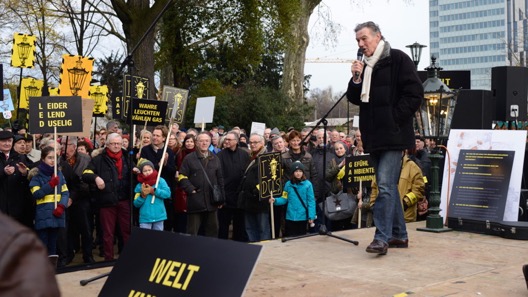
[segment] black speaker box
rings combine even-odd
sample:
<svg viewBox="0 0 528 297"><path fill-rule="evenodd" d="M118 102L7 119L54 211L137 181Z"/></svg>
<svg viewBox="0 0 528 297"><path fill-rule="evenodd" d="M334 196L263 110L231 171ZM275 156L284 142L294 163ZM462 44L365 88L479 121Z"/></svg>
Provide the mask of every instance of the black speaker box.
<svg viewBox="0 0 528 297"><path fill-rule="evenodd" d="M492 68L492 90L496 105L496 120L503 121L509 121L513 120L526 121L528 118L527 114L528 86L528 67L503 66ZM518 110L512 113L512 106L516 105L518 106Z"/></svg>
<svg viewBox="0 0 528 297"><path fill-rule="evenodd" d="M495 118L495 105L491 91L485 90L465 90L463 89L458 92L456 107L455 107L451 124L451 129L492 129L492 123Z"/></svg>

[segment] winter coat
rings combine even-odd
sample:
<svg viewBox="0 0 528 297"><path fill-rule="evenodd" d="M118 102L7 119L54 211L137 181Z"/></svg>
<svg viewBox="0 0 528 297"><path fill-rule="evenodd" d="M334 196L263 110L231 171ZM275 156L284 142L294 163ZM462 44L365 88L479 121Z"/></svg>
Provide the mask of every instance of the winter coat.
<svg viewBox="0 0 528 297"><path fill-rule="evenodd" d="M9 154L9 158L6 160L4 153L0 152L0 211L3 213L8 215L23 224L29 227L33 227L34 209L34 205L31 193L28 186L29 182L27 176L22 176L21 172L18 170L16 164L20 162L24 163L27 167L31 167L32 162L27 159L25 155L18 154L17 152L12 149ZM9 175L5 173L4 169L7 165L16 167L13 174Z"/></svg>
<svg viewBox="0 0 528 297"><path fill-rule="evenodd" d="M417 202L425 198L425 185L421 168L406 155L403 157L402 164L402 168L398 185L398 189L402 204L402 208L406 209L403 204L407 204L407 208L404 212L404 217L406 222L414 222L417 218ZM371 201L370 199L371 208L374 204L377 196L379 192L375 177L372 183Z"/></svg>
<svg viewBox="0 0 528 297"><path fill-rule="evenodd" d="M219 185L225 198L224 187L224 181L220 161L217 156L209 152L207 157L203 158L199 152L195 151L185 157L179 170L178 180L180 185L187 194L187 213L196 213L210 211L215 211L218 207L212 204L211 199L213 192L212 188L209 184L204 174L207 174L212 185ZM198 162L202 163L204 170L200 165ZM196 191L195 194L191 192Z"/></svg>
<svg viewBox="0 0 528 297"><path fill-rule="evenodd" d="M251 213L268 212L270 211L270 205L268 200L261 200L258 186L259 184L258 161L258 157L251 161L246 170L241 187L241 191L238 202L239 208L241 208L245 211ZM262 147L264 148L257 154L260 155L266 152L266 147Z"/></svg>
<svg viewBox="0 0 528 297"><path fill-rule="evenodd" d="M282 196L275 198L274 205L283 205L287 204L286 213L286 220L293 221L301 221L314 220L316 215L315 206L315 198L312 184L309 180L305 180L299 183L291 183L291 181L287 181L284 188ZM306 208L301 203L300 199L302 199ZM307 217L307 213L306 209L308 210L308 219ZM294 189L297 189L298 195Z"/></svg>
<svg viewBox="0 0 528 297"><path fill-rule="evenodd" d="M225 207L230 208L237 208L237 200L245 170L250 162L250 156L248 152L238 147L234 150L228 149L221 150L217 155L220 160L222 168L224 180L224 188L226 196L226 202Z"/></svg>
<svg viewBox="0 0 528 297"><path fill-rule="evenodd" d="M171 191L166 181L161 177L155 190L154 195L155 196L154 203L151 203L152 195L148 194L145 198L141 197L141 188L142 184L138 183L135 188L135 194L133 203L135 207L139 208L139 223L152 223L167 220L167 215L163 199L171 199Z"/></svg>
<svg viewBox="0 0 528 297"><path fill-rule="evenodd" d="M35 222L35 229L38 230L49 228L65 228L65 211L60 217L56 217L52 214L55 209L55 201L57 201L57 205L61 204L67 209L68 203L69 193L65 178L61 171L57 171L57 175L59 176L59 183L57 186L57 195L55 195L55 188L52 188L49 184L51 177L39 171L31 180L29 184L29 187L36 203Z"/></svg>
<svg viewBox="0 0 528 297"><path fill-rule="evenodd" d="M334 152L330 150L328 146L324 147L318 146L311 152L316 172L317 172L317 176L314 183L312 179L314 189L317 189L316 198L319 202L323 201L325 197L327 197L330 190L330 186L325 179L326 178L326 174L325 170L328 169L328 165L335 154ZM324 157L326 160L326 166L323 161Z"/></svg>
<svg viewBox="0 0 528 297"><path fill-rule="evenodd" d="M293 162L299 161L303 164L306 169L304 173L307 179L311 181L314 189L314 196L317 197L318 195L318 188L317 184L318 174L315 167L315 163L313 159L311 154L303 150L302 149L300 157L298 160L294 159L294 158L290 150L281 154L282 159L283 171L284 172L283 176L288 180L291 175L291 166Z"/></svg>
<svg viewBox="0 0 528 297"><path fill-rule="evenodd" d="M119 201L130 199L130 194L131 186L130 181L131 165L127 154L125 150L123 150L122 163L123 163L122 174L122 178L119 180L117 169L114 160L109 157L105 148L101 153L93 158L87 168L83 171L82 180L87 183L93 185L91 194L94 198L96 206L101 207L108 207L117 205ZM101 190L95 186L95 179L99 176L105 183L105 188Z"/></svg>
<svg viewBox="0 0 528 297"><path fill-rule="evenodd" d="M369 153L386 150L405 150L415 146L415 139L413 125L413 117L424 99L424 92L422 84L417 74L416 67L408 55L399 50L391 49L387 41L380 58L374 66L371 79L370 98L368 103L363 103L360 98L362 83L357 84L350 80L347 91L347 97L352 104L360 105L359 127L361 131L364 150Z"/></svg>

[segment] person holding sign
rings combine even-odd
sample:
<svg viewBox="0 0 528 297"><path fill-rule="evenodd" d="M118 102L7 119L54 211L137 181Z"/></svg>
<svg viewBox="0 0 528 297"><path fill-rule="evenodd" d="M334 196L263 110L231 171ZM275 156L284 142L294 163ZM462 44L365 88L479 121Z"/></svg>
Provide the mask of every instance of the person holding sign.
<svg viewBox="0 0 528 297"><path fill-rule="evenodd" d="M82 178L84 182L94 185L96 189L92 193L95 199L95 204L99 207L100 217L100 222L103 233L104 257L106 261L114 260L114 239L116 223L118 223L121 231L124 243L128 241L131 229L130 222L130 176L132 169L131 165L125 151L122 147L122 137L116 133L111 133L107 138L106 146L101 153L93 158L88 166L83 172Z"/></svg>
<svg viewBox="0 0 528 297"><path fill-rule="evenodd" d="M282 196L274 199L274 205L287 205L286 211L285 232L286 237L305 235L307 232L307 228L308 224L313 227L315 216L315 201L314 192L312 184L305 175L305 166L299 161L295 161L290 165L291 174L290 179L286 182Z"/></svg>
<svg viewBox="0 0 528 297"><path fill-rule="evenodd" d="M35 229L38 236L47 248L49 255L55 255L57 248L57 240L59 232L59 228L65 228L65 210L68 204L69 194L65 179L61 171L57 171L57 175L54 175L56 155L54 147L45 147L41 153L41 161L38 166L38 172L30 181L29 186L36 204L35 223Z"/></svg>
<svg viewBox="0 0 528 297"><path fill-rule="evenodd" d="M157 188L155 188L158 173L151 161L144 159L139 159L137 166L141 173L137 177L139 183L135 186L134 206L139 208L139 222L140 228L162 231L164 230L164 222L167 218L167 214L163 200L171 198L171 191L165 180L161 176ZM153 194L155 197L155 203L150 203Z"/></svg>
<svg viewBox="0 0 528 297"><path fill-rule="evenodd" d="M260 200L259 186L258 157L266 152L265 141L263 136L253 132L250 136L249 143L251 151L250 162L245 171L238 200L239 207L244 209L245 227L249 242L256 242L271 239L270 212L270 202L267 200Z"/></svg>
<svg viewBox="0 0 528 297"><path fill-rule="evenodd" d="M401 51L393 48L385 41L378 25L373 22L366 22L355 26L357 44L365 57L365 62L357 60L353 62L351 69L352 74L347 91L347 97L350 102L360 107L359 127L361 131L365 152L370 154L374 165L376 178L380 189L373 212L376 229L373 242L365 249L369 253L383 255L388 252L388 240L395 239L405 241L408 237L398 191L398 181L402 164L402 152L414 146L413 116L420 106L424 97L424 91L415 66L409 56Z"/></svg>

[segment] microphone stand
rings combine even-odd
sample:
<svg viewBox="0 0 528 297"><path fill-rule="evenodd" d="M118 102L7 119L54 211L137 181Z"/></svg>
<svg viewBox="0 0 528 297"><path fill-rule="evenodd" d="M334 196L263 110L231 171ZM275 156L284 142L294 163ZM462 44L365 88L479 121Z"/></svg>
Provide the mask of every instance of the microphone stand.
<svg viewBox="0 0 528 297"><path fill-rule="evenodd" d="M322 224L320 225L318 233L309 234L292 237L283 237L282 242L320 235L324 235L344 241L351 243L357 246L359 241L352 240L335 235L327 229L326 224L325 208L326 208L325 202L326 190L326 166L327 144L327 125L328 123L327 118L330 113L341 101L346 96L346 92L337 101L317 123L302 141L301 143L305 143L306 139L308 139L316 128L322 123L324 132L323 147L323 169L322 176L323 184L321 189L319 189L319 195L322 196Z"/></svg>

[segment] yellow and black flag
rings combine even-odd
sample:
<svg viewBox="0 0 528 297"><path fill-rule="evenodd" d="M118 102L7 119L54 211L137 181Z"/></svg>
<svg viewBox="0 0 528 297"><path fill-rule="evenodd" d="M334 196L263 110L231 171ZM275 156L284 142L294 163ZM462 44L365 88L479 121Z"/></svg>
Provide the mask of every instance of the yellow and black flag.
<svg viewBox="0 0 528 297"><path fill-rule="evenodd" d="M19 68L33 68L35 59L35 52L36 36L29 34L14 33L11 61L11 66Z"/></svg>
<svg viewBox="0 0 528 297"><path fill-rule="evenodd" d="M79 96L82 98L89 98L90 83L91 79L94 59L77 55L72 55L64 54L60 72L59 95L62 96Z"/></svg>

